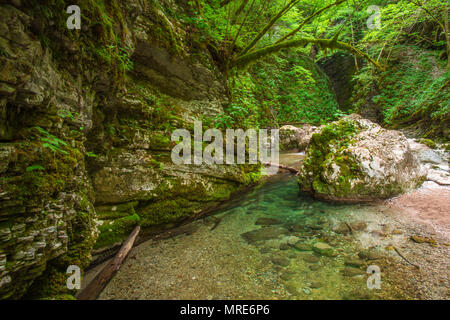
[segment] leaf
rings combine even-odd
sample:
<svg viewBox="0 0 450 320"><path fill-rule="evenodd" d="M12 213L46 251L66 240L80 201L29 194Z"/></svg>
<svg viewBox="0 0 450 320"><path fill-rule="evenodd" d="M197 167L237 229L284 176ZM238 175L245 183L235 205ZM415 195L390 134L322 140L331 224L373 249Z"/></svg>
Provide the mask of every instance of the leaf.
<svg viewBox="0 0 450 320"><path fill-rule="evenodd" d="M39 165L31 165L33 166L28 166L26 169L27 172L38 171L43 171L46 169L43 166Z"/></svg>

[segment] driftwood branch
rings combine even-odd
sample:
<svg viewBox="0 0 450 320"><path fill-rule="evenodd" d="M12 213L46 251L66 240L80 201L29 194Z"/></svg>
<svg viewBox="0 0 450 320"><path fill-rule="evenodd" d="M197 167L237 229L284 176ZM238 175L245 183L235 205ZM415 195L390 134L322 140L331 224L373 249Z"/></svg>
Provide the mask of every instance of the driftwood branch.
<svg viewBox="0 0 450 320"><path fill-rule="evenodd" d="M77 295L77 299L82 300L93 300L97 299L100 294L110 280L113 276L120 268L123 262L131 249L140 230L140 226L136 226L130 235L127 239L123 244L121 248L112 261L105 266L93 280L89 283L85 289L81 291L79 295Z"/></svg>
<svg viewBox="0 0 450 320"><path fill-rule="evenodd" d="M393 247L397 254L409 264L419 269L420 269L420 266L417 265L411 262L406 258L405 258L399 250L399 248L398 250L395 246Z"/></svg>

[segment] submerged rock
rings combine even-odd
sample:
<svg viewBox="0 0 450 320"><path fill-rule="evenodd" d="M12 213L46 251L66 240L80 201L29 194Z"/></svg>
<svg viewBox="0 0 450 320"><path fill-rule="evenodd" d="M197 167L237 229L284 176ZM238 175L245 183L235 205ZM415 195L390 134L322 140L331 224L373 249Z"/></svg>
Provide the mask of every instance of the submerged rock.
<svg viewBox="0 0 450 320"><path fill-rule="evenodd" d="M295 236L290 236L289 238L288 236L287 243L288 245L293 246L300 240L299 237Z"/></svg>
<svg viewBox="0 0 450 320"><path fill-rule="evenodd" d="M296 243L294 247L298 250L301 251L312 251L312 245L307 243L299 242L297 243Z"/></svg>
<svg viewBox="0 0 450 320"><path fill-rule="evenodd" d="M274 239L278 237L286 232L286 229L279 227L267 227L265 228L259 229L251 231L241 234L241 235L248 243L252 243L257 241Z"/></svg>
<svg viewBox="0 0 450 320"><path fill-rule="evenodd" d="M303 256L303 260L309 263L318 263L320 260L320 258L314 255L310 254Z"/></svg>
<svg viewBox="0 0 450 320"><path fill-rule="evenodd" d="M290 264L290 260L287 258L283 256L273 256L271 259L272 263L273 263L280 266L285 267L289 265Z"/></svg>
<svg viewBox="0 0 450 320"><path fill-rule="evenodd" d="M313 251L321 255L331 257L335 255L335 253L333 249L330 245L327 244L322 242L318 242L313 245Z"/></svg>
<svg viewBox="0 0 450 320"><path fill-rule="evenodd" d="M310 265L309 268L311 271L317 271L322 267L319 265Z"/></svg>
<svg viewBox="0 0 450 320"><path fill-rule="evenodd" d="M288 292L292 295L298 295L299 293L297 289L297 286L293 284L286 284L285 287Z"/></svg>
<svg viewBox="0 0 450 320"><path fill-rule="evenodd" d="M360 260L356 258L348 258L350 259L346 259L344 262L345 265L358 268L362 267L364 265L364 261Z"/></svg>
<svg viewBox="0 0 450 320"><path fill-rule="evenodd" d="M422 184L425 178L424 172L421 168L419 163L411 151L408 141L401 132L384 129L368 120L362 118L358 115L351 115L323 127L320 132L313 135L300 171L299 180L300 189L307 192L313 193L315 197L330 200L350 202L370 201L389 198L416 188Z"/></svg>
<svg viewBox="0 0 450 320"><path fill-rule="evenodd" d="M286 271L280 275L280 278L283 280L287 281L293 278L295 274L295 272L291 271Z"/></svg>
<svg viewBox="0 0 450 320"><path fill-rule="evenodd" d="M363 275L367 274L362 270L358 268L350 267L345 267L341 272L344 276L351 277L362 275Z"/></svg>
<svg viewBox="0 0 450 320"><path fill-rule="evenodd" d="M275 225L283 223L279 220L274 218L270 218L262 217L260 219L259 217L255 223L255 225Z"/></svg>
<svg viewBox="0 0 450 320"><path fill-rule="evenodd" d="M359 251L358 255L361 259L368 260L373 260L382 259L383 257L382 255L374 251L370 250L364 250L360 252Z"/></svg>

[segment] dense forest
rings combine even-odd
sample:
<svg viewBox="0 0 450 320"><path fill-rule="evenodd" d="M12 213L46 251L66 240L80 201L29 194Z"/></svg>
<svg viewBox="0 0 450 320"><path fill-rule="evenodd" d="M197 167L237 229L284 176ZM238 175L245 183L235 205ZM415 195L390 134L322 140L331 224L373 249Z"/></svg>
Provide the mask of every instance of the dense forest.
<svg viewBox="0 0 450 320"><path fill-rule="evenodd" d="M447 273L449 230L450 72L449 4L446 0L99 0L9 0L0 3L0 299L97 299L101 290L88 285L109 272L96 270L107 260L120 266L130 250L132 256L102 294L109 299L448 299L448 281L430 273L435 269ZM268 177L264 168L273 164L259 162L241 164L202 163L194 165L172 163L171 152L178 143L171 134L179 128L193 134L198 120L204 130L212 128L224 133L230 129L279 130L281 157L277 177ZM161 279L147 278L153 289L143 288L133 267L150 256L157 259L162 278L180 274L177 279L209 279L199 284L186 283L186 290L175 297ZM242 285L226 286L217 274L192 275L186 268L203 260L182 259L181 249L202 252L196 236L216 247L207 251L210 267ZM389 277L387 290L360 289L366 269L375 259ZM245 264L247 277L264 278L259 272L268 266L276 288L243 277ZM83 275L83 289L68 286L69 266ZM249 257L247 262L232 260L225 268L214 254L218 249L223 255ZM410 217L413 211L429 214L420 221ZM428 260L410 262L425 252ZM165 240L174 238L178 251ZM200 150L208 150L208 144L200 141ZM339 290L325 284L338 282ZM251 151L244 137L244 150Z"/></svg>

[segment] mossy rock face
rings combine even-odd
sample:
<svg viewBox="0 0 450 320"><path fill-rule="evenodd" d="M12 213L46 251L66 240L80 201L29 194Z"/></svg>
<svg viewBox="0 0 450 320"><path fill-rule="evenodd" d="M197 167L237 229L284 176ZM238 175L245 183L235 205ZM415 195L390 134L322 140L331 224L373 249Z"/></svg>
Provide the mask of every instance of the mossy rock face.
<svg viewBox="0 0 450 320"><path fill-rule="evenodd" d="M0 5L0 20L4 26L0 31L0 107L0 255L0 299L17 299L23 297L41 299L71 298L75 293L66 288L67 266L76 265L82 270L89 265L93 246L102 247L123 240L136 224L153 227L191 217L206 208L230 197L232 193L244 186L257 182L260 177L259 168L250 166L173 166L170 155L173 144L169 137L176 128L192 128L193 120L211 121L221 112L228 101L226 81L207 48L192 47L192 33L186 35L178 14L189 4L169 3L165 1L78 1L82 14L82 30L68 30L66 25L68 1L16 1L14 5ZM99 208L96 216L94 204Z"/></svg>
<svg viewBox="0 0 450 320"><path fill-rule="evenodd" d="M315 197L330 200L349 202L370 201L389 198L408 191L421 185L425 178L418 161L411 152L407 139L400 132L387 130L357 115L351 115L322 128L320 132L313 135L300 171L299 184L301 190L312 193Z"/></svg>

